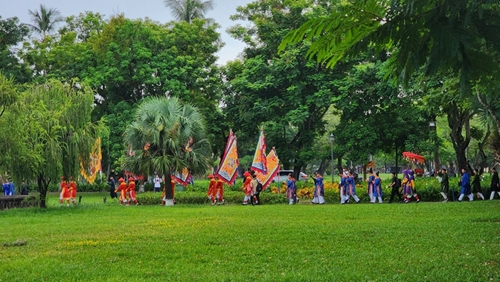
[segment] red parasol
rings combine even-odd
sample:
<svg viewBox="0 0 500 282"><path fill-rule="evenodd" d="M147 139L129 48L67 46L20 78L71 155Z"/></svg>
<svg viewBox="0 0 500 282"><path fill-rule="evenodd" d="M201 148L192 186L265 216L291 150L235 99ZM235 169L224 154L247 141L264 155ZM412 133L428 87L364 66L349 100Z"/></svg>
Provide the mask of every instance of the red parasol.
<svg viewBox="0 0 500 282"><path fill-rule="evenodd" d="M424 157L414 153L410 152L403 152L402 154L404 159L405 159L408 161L414 162L420 164L424 164L425 160L425 158Z"/></svg>

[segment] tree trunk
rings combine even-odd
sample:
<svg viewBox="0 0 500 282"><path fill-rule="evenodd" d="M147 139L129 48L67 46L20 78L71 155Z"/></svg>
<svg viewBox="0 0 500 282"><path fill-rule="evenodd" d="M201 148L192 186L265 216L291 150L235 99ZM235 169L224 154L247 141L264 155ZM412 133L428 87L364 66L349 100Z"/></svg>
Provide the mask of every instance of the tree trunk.
<svg viewBox="0 0 500 282"><path fill-rule="evenodd" d="M175 189L175 185L173 188L172 185L172 180L170 172L163 175L165 175L165 182L164 184L166 188L165 197L165 205L168 206L172 206L174 205L173 198L174 197L173 193L173 189Z"/></svg>
<svg viewBox="0 0 500 282"><path fill-rule="evenodd" d="M487 157L484 150L485 145L491 134L490 128L488 125L487 130L487 131L483 139L478 145L479 153L478 152L479 158L478 164L474 167L479 167L482 171L487 165Z"/></svg>
<svg viewBox="0 0 500 282"><path fill-rule="evenodd" d="M337 159L337 170L338 172L342 172L343 171L342 162L342 156L338 156Z"/></svg>
<svg viewBox="0 0 500 282"><path fill-rule="evenodd" d="M399 172L398 161L398 146L396 141L395 144L395 174L397 178Z"/></svg>
<svg viewBox="0 0 500 282"><path fill-rule="evenodd" d="M40 195L40 208L46 208L46 202L48 187L50 181L46 181L44 176L43 174L39 174L37 178L37 182Z"/></svg>
<svg viewBox="0 0 500 282"><path fill-rule="evenodd" d="M324 173L331 164L331 160L322 159L320 165L318 169L318 172L320 172L320 174L324 174Z"/></svg>
<svg viewBox="0 0 500 282"><path fill-rule="evenodd" d="M463 168L467 168L467 161L466 157L465 152L469 144L471 139L470 130L470 119L472 115L470 110L466 109L462 109L453 101L449 106L447 110L448 118L448 124L451 130L450 136L455 152L457 160L457 170L459 171ZM464 130L465 132L465 136L461 135Z"/></svg>

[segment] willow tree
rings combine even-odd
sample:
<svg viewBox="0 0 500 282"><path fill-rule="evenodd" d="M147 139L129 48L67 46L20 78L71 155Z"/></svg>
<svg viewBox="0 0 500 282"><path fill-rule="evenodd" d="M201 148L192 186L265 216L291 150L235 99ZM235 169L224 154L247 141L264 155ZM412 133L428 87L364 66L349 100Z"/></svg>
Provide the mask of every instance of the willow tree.
<svg viewBox="0 0 500 282"><path fill-rule="evenodd" d="M7 152L13 161L9 163L11 174L17 179L36 179L40 197L40 207L45 208L47 191L50 183L57 183L62 175L66 178L72 177L76 178L79 174L81 162L85 167L89 161L91 148L99 134L104 131L102 123L91 123L91 113L93 109L94 95L90 89L78 83L64 83L53 80L42 84L31 85L20 96L16 103L9 107L6 119L16 129L8 131L16 142Z"/></svg>
<svg viewBox="0 0 500 282"><path fill-rule="evenodd" d="M198 109L188 104L182 104L178 98L149 97L142 100L134 115L134 119L124 132L124 142L130 149L124 163L124 169L131 171L136 174L151 175L155 172L164 176L167 187L171 186L171 172L178 171L186 168L192 173L204 173L209 169L210 145L205 136L206 135L204 118L200 115ZM166 189L166 205L173 205L172 189Z"/></svg>

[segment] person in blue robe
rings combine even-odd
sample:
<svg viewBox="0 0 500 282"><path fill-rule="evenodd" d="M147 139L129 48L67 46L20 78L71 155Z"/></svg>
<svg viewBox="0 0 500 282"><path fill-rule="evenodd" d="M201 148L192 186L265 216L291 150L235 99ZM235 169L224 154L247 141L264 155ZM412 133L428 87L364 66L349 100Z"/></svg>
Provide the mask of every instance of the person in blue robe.
<svg viewBox="0 0 500 282"><path fill-rule="evenodd" d="M381 180L379 176L379 172L376 172L374 181L373 190L373 203L375 203L377 198L379 201L379 203L382 203L382 193Z"/></svg>
<svg viewBox="0 0 500 282"><path fill-rule="evenodd" d="M324 188L323 179L322 175L318 172L316 172L316 178L313 177L314 181L314 197L312 201L313 204L323 204L325 203L324 196Z"/></svg>
<svg viewBox="0 0 500 282"><path fill-rule="evenodd" d="M473 201L473 194L471 193L471 189L470 178L465 168L462 168L462 174L461 179L459 183L461 187L460 194L458 201L462 201L462 200L466 194L467 195L469 199L469 201Z"/></svg>

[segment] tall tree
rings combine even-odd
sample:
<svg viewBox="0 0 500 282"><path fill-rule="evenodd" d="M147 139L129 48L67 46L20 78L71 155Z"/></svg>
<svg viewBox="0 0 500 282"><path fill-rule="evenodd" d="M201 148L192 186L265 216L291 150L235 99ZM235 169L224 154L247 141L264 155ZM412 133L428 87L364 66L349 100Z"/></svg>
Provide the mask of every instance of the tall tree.
<svg viewBox="0 0 500 282"><path fill-rule="evenodd" d="M28 10L32 20L33 24L28 25L32 28L32 30L42 35L42 40L44 40L46 36L49 32L55 31L55 26L56 28L57 23L64 21L64 19L61 15L60 11L55 8L48 8L42 4L40 4L39 10Z"/></svg>
<svg viewBox="0 0 500 282"><path fill-rule="evenodd" d="M195 19L205 19L205 15L208 11L213 9L214 5L212 0L205 0L207 1L199 0L164 0L164 3L167 8L171 9L171 12L175 19L179 21L184 21L190 23Z"/></svg>
<svg viewBox="0 0 500 282"><path fill-rule="evenodd" d="M161 97L149 97L142 100L135 113L133 122L126 129L124 135L124 141L133 153L128 155L124 163L124 168L137 174L152 175L156 172L165 177L165 185L169 188L171 181L171 172L186 168L192 173L205 173L210 167L210 145L206 137L206 128L204 120L197 108L187 104L182 104L179 99L173 97L169 98ZM172 189L166 189L167 206L172 204Z"/></svg>
<svg viewBox="0 0 500 282"><path fill-rule="evenodd" d="M6 118L10 124L15 125L16 129L9 132L17 142L6 153L16 160L9 163L9 170L16 179L36 179L40 195L40 207L45 208L48 185L52 183L57 183L61 175L66 177L79 175L80 160L85 166L88 162L91 148L103 127L101 123L91 123L91 113L93 109L94 94L91 89L79 83L62 83L58 81L50 81L40 85L32 85L22 94L17 102L10 108Z"/></svg>
<svg viewBox="0 0 500 282"><path fill-rule="evenodd" d="M6 19L4 20L0 15L0 70L4 75L11 76L18 82L25 82L29 81L31 74L29 67L16 56L14 47L24 40L29 33L29 29L26 24L19 23L19 19L16 17Z"/></svg>
<svg viewBox="0 0 500 282"><path fill-rule="evenodd" d="M269 147L274 145L285 167L293 167L296 178L302 168L314 158L316 153L312 149L316 138L325 133L324 115L339 95L333 81L341 77L341 71L328 69L312 60L304 59L308 44L299 43L289 47L281 54L277 55L277 48L283 37L289 30L300 25L316 13L325 13L327 8L312 11L313 1L270 0L253 2L244 7L238 7L238 13L231 19L251 19L252 25L247 27L237 26L230 29L232 36L247 43L244 53L244 63L230 63L228 93L225 99L227 105L226 112L230 120L234 121L234 129L238 132L239 140L257 140L258 128L262 123L273 130L267 130L266 139ZM248 135L244 138L242 132Z"/></svg>
<svg viewBox="0 0 500 282"><path fill-rule="evenodd" d="M452 70L460 76L461 92L467 91L470 82L498 68L489 51L500 48L500 10L497 0L445 0L441 1L423 0L396 1L392 0L373 0L361 1L349 0L338 2L330 14L312 19L296 30L289 33L283 42L281 49L287 44L304 40L314 40L309 49L308 55L333 66L343 57L354 55L373 46L379 50L389 50L391 53L389 75L402 78L402 82L408 82L412 74L423 66L427 75L435 74L441 70Z"/></svg>

